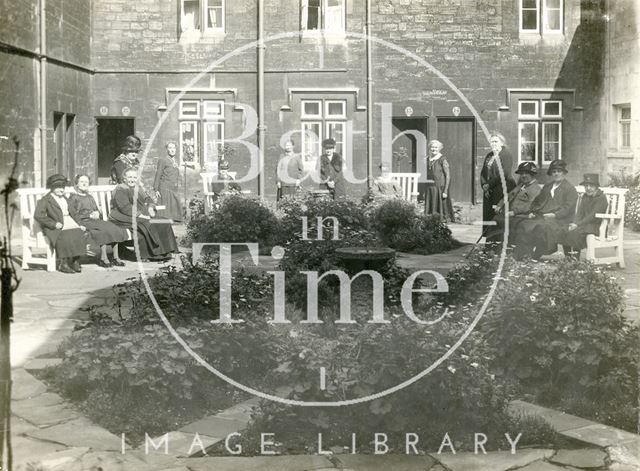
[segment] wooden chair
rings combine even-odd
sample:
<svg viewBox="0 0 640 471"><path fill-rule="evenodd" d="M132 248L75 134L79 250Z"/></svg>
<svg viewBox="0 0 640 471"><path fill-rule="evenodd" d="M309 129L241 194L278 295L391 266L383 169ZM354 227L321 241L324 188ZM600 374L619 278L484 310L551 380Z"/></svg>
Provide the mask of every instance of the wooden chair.
<svg viewBox="0 0 640 471"><path fill-rule="evenodd" d="M623 188L603 187L601 189L607 198L609 204L605 213L599 213L595 215L601 219L599 234L595 235L591 234L587 236L586 259L596 264L618 264L621 269L625 267L623 252L624 230L625 195L628 190ZM578 185L576 189L579 195L578 205L584 193L584 187ZM599 255L595 252L604 250L613 251L613 255Z"/></svg>
<svg viewBox="0 0 640 471"><path fill-rule="evenodd" d="M48 271L56 271L55 251L38 223L34 218L34 214L37 202L49 191L44 188L22 188L17 190L20 201L20 217L22 236L22 269L28 269L30 265L45 265ZM95 199L104 220L108 219L110 210L111 194L115 185L97 185L89 187L89 192ZM34 255L34 250L45 250L45 258ZM67 196L76 191L73 187L67 187L64 192Z"/></svg>
<svg viewBox="0 0 640 471"><path fill-rule="evenodd" d="M389 173L390 177L402 188L403 199L408 200L406 201L416 202L419 194L418 189L418 180L421 174L419 173Z"/></svg>

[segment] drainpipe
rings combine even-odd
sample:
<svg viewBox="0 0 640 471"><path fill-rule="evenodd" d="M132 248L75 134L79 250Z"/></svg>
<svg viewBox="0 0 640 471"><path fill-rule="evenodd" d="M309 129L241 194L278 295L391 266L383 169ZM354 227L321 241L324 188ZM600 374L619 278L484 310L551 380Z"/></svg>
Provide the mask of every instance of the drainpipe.
<svg viewBox="0 0 640 471"><path fill-rule="evenodd" d="M370 37L372 24L371 17L371 0L366 0L366 13L365 34L366 38L365 42L366 48L366 77L367 99L367 120L366 124L367 130L367 171L368 183L373 176L373 88L372 65L372 43Z"/></svg>
<svg viewBox="0 0 640 471"><path fill-rule="evenodd" d="M265 153L265 134L266 130L265 121L264 70L264 62L265 46L263 41L264 37L264 0L258 0L258 29L257 62L258 88L257 93L258 97L258 141L260 164L259 170L258 193L262 199L265 195L265 180L264 169L265 161L264 157Z"/></svg>
<svg viewBox="0 0 640 471"><path fill-rule="evenodd" d="M39 48L39 64L40 78L39 82L40 110L39 122L40 138L41 166L41 183L44 187L46 181L47 167L47 60L46 56L47 52L46 37L46 0L39 0L40 29Z"/></svg>

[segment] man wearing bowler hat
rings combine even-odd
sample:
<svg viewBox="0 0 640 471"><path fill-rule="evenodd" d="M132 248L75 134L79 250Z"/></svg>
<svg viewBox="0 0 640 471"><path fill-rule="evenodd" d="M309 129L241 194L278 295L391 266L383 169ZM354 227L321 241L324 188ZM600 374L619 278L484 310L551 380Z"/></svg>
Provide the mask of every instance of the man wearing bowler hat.
<svg viewBox="0 0 640 471"><path fill-rule="evenodd" d="M537 180L537 166L532 162L522 162L518 167L515 174L519 175L517 186L507 194L508 207L503 199L495 207L496 216L494 218L496 225L490 228L487 235L487 243L498 242L502 241L505 223L505 219L509 218L509 241L513 243L513 236L519 224L526 219L530 211L531 205L541 190Z"/></svg>
<svg viewBox="0 0 640 471"><path fill-rule="evenodd" d="M607 198L600 189L599 175L590 173L585 175L581 184L585 187L585 192L580 201L573 222L560 234L560 242L563 246L565 255L579 257L580 251L586 247L586 239L588 234L598 234L601 221L595 214L607 212L608 202Z"/></svg>
<svg viewBox="0 0 640 471"><path fill-rule="evenodd" d="M346 197L346 187L343 172L343 158L335 150L336 142L333 138L329 138L322 141L323 153L320 157L320 168L321 188L327 189L331 192L333 199L343 198Z"/></svg>
<svg viewBox="0 0 640 471"><path fill-rule="evenodd" d="M551 162L546 174L551 177L551 181L546 184L532 203L527 219L519 224L514 235L515 248L513 256L517 259L521 259L525 257L532 257L537 260L543 255L548 255L556 251L560 235L568 227L574 216L578 195L573 185L566 180L567 169L564 161L558 159Z"/></svg>

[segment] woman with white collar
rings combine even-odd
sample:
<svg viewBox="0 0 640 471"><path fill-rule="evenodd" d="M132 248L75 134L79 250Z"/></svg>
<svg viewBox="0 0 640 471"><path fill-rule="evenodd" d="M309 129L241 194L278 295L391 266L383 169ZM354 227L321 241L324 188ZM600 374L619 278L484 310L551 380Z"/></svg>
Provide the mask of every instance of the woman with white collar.
<svg viewBox="0 0 640 471"><path fill-rule="evenodd" d="M425 196L425 210L426 214L440 214L445 221L454 222L454 215L452 202L449 193L451 178L450 167L448 161L442 154L443 144L437 140L431 140L428 145L429 154L428 161L427 184Z"/></svg>

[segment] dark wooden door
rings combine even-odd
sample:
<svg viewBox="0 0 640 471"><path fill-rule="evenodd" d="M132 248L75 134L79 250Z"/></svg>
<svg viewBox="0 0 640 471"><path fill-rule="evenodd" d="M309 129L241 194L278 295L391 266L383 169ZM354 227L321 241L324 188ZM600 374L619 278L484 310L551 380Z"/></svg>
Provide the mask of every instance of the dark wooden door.
<svg viewBox="0 0 640 471"><path fill-rule="evenodd" d="M438 117L437 122L437 138L444 146L442 153L449 161L451 171L450 196L454 202L470 202L475 203L474 186L474 180L475 122L474 118L460 118Z"/></svg>
<svg viewBox="0 0 640 471"><path fill-rule="evenodd" d="M111 168L114 160L119 154L123 142L126 137L135 133L135 122L133 118L97 118L98 125L97 174L98 179L105 179L110 177Z"/></svg>

